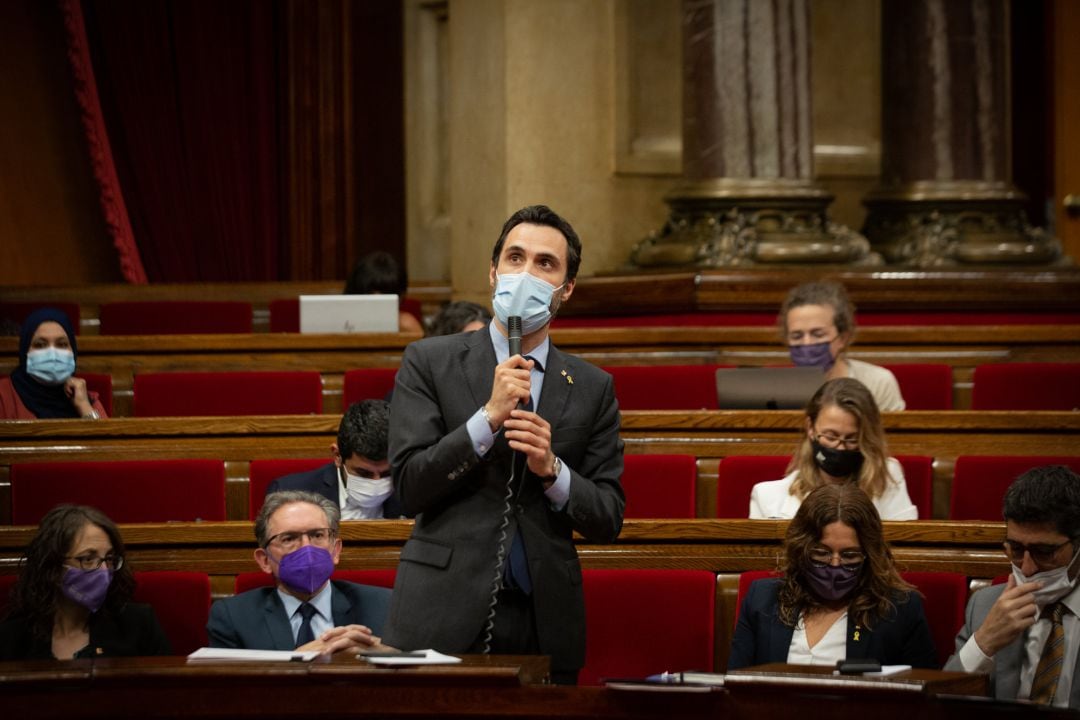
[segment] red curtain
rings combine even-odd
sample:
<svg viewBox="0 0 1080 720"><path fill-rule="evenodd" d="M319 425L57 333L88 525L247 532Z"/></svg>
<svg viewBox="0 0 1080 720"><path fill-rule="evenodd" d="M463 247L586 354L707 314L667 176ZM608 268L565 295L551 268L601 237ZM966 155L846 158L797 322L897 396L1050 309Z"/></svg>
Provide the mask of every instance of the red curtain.
<svg viewBox="0 0 1080 720"><path fill-rule="evenodd" d="M147 277L152 282L284 280L279 210L279 159L276 31L277 4L258 0L193 0L171 1L123 0L82 0L86 32L103 115L122 192Z"/></svg>

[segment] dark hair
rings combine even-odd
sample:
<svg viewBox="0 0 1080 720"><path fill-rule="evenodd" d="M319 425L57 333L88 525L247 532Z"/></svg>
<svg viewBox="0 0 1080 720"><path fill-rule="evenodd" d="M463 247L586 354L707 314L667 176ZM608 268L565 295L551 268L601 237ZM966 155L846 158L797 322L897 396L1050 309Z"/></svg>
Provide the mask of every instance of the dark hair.
<svg viewBox="0 0 1080 720"><path fill-rule="evenodd" d="M260 548L265 548L271 538L267 535L270 517L283 506L294 503L308 503L320 508L324 512L328 527L337 534L340 527L340 508L337 502L333 502L321 494L306 491L292 490L271 493L265 497L264 502L254 522L254 533Z"/></svg>
<svg viewBox="0 0 1080 720"><path fill-rule="evenodd" d="M1052 524L1058 532L1075 542L1080 538L1080 475L1063 465L1047 465L1033 468L1024 473L1011 484L1004 497L1003 510L1004 519L1023 524Z"/></svg>
<svg viewBox="0 0 1080 720"><path fill-rule="evenodd" d="M114 555L123 556L125 551L123 540L116 525L102 512L93 507L64 504L53 508L42 518L36 534L29 543L19 564L19 575L12 592L12 603L8 616L20 618L29 624L34 635L44 640L51 637L54 617L61 597L61 583L67 557L79 531L87 524L97 525L108 535ZM120 611L131 597L135 586L134 576L129 563L125 562L122 567L114 571L102 611L114 614Z"/></svg>
<svg viewBox="0 0 1080 720"><path fill-rule="evenodd" d="M445 305L431 322L428 336L441 336L459 333L469 324L475 321L487 323L492 319L491 313L483 306L473 302L465 301L457 301Z"/></svg>
<svg viewBox="0 0 1080 720"><path fill-rule="evenodd" d="M376 251L363 256L357 261L348 278L343 291L344 294L396 294L403 297L406 293L408 284L407 275L393 255L384 251Z"/></svg>
<svg viewBox="0 0 1080 720"><path fill-rule="evenodd" d="M851 301L844 286L838 282L828 281L819 281L802 284L790 290L782 304L778 319L778 323L784 344L788 343L787 336L788 332L787 321L789 311L800 306L815 305L830 307L834 310L834 324L840 335L855 331L855 307Z"/></svg>
<svg viewBox="0 0 1080 720"><path fill-rule="evenodd" d="M355 455L359 455L371 461L381 461L387 457L388 447L389 405L384 399L368 399L350 405L344 414L338 430L337 441L339 451L343 462Z"/></svg>
<svg viewBox="0 0 1080 720"><path fill-rule="evenodd" d="M866 559L859 570L860 576L858 584L850 597L848 611L854 622L869 628L875 619L886 617L895 610L895 602L899 593L912 588L900 578L895 568L890 548L885 541L879 514L867 494L852 484L831 484L816 489L806 497L787 529L784 546L785 560L784 577L779 596L779 617L786 625L795 627L802 611L822 606L821 601L807 589L802 578L811 550L819 543L827 526L838 521L854 529Z"/></svg>
<svg viewBox="0 0 1080 720"><path fill-rule="evenodd" d="M551 227L559 231L567 241L567 269L566 282L576 279L581 260L581 242L577 234L567 221L545 205L531 205L518 210L505 222L500 235L494 247L492 255L492 264L497 266L506 237L513 228L524 223Z"/></svg>

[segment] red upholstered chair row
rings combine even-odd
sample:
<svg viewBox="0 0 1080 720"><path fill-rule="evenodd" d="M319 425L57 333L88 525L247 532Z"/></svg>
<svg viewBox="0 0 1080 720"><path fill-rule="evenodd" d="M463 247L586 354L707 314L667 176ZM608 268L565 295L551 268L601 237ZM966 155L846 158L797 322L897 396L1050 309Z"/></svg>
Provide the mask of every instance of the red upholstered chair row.
<svg viewBox="0 0 1080 720"><path fill-rule="evenodd" d="M892 372L896 378L907 410L949 410L953 408L953 383L952 368L946 364L888 364L883 366Z"/></svg>
<svg viewBox="0 0 1080 720"><path fill-rule="evenodd" d="M975 367L972 392L972 410L1059 410L1070 411L1080 409L1080 363L1002 363L981 365Z"/></svg>
<svg viewBox="0 0 1080 720"><path fill-rule="evenodd" d="M98 508L117 523L187 521L217 521L225 519L225 473L223 460L185 460L62 462L13 464L10 471L11 485L12 519L14 525L36 525L45 514L57 504L66 503L90 505Z"/></svg>
<svg viewBox="0 0 1080 720"><path fill-rule="evenodd" d="M186 655L207 644L206 626L211 602L210 580L208 574L195 572L153 571L149 572L135 572L136 586L132 601L151 605L175 655ZM0 575L0 619L6 615L10 602L10 592L16 580L17 575Z"/></svg>
<svg viewBox="0 0 1080 720"><path fill-rule="evenodd" d="M139 417L266 415L315 414L322 413L322 378L318 371L253 372L194 372L148 373L136 375L134 379L134 415Z"/></svg>
<svg viewBox="0 0 1080 720"><path fill-rule="evenodd" d="M270 318L270 332L298 333L300 328L299 311L299 298L284 298L272 300L269 304ZM410 313L423 325L422 302L411 298L405 297L399 299L399 311Z"/></svg>
<svg viewBox="0 0 1080 720"><path fill-rule="evenodd" d="M751 491L755 483L779 479L785 476L791 456L728 456L720 462L718 472L717 505L717 518L747 518L749 511ZM909 496L918 510L919 519L932 518L933 458L926 456L896 455L895 459L902 465Z"/></svg>
<svg viewBox="0 0 1080 720"><path fill-rule="evenodd" d="M612 366L603 368L613 376L616 397L621 410L714 410L718 408L715 378L715 372L719 364L697 365Z"/></svg>
<svg viewBox="0 0 1080 720"><path fill-rule="evenodd" d="M345 409L352 403L368 399L385 399L393 389L396 375L398 368L362 368L345 371L343 381L343 399Z"/></svg>
<svg viewBox="0 0 1080 720"><path fill-rule="evenodd" d="M292 474L312 470L326 464L329 460L329 447L327 455L321 458L283 459L251 460L249 467L249 516L253 521L262 507L267 489L271 482L278 478Z"/></svg>
<svg viewBox="0 0 1080 720"><path fill-rule="evenodd" d="M99 395L99 400L104 408L106 413L109 417L113 416L112 376L107 374L89 373L80 372L76 375L86 381L88 392L95 392Z"/></svg>
<svg viewBox="0 0 1080 720"><path fill-rule="evenodd" d="M41 308L52 308L60 310L67 315L73 326L76 334L80 334L80 307L77 303L67 302L0 302L0 322L7 322L21 327L22 323L29 314Z"/></svg>
<svg viewBox="0 0 1080 720"><path fill-rule="evenodd" d="M696 458L690 455L639 454L624 456L624 470L621 481L626 498L624 518L694 518L696 514L696 479L697 475Z"/></svg>
<svg viewBox="0 0 1080 720"><path fill-rule="evenodd" d="M958 456L955 463L951 487L950 520L974 520L1001 521L1003 498L1010 484L1023 473L1035 467L1047 465L1065 465L1080 474L1080 456Z"/></svg>
<svg viewBox="0 0 1080 720"><path fill-rule="evenodd" d="M229 301L126 301L105 303L100 306L100 334L105 335L138 335L228 333L246 334L252 332L252 306L249 302Z"/></svg>
<svg viewBox="0 0 1080 720"><path fill-rule="evenodd" d="M924 610L938 657L939 665L944 665L955 647L955 637L963 624L968 592L967 577L959 573L937 572L901 572L901 577L916 588L923 596ZM760 579L779 576L778 571L756 570L741 573L739 577L736 623L746 593L753 582Z"/></svg>

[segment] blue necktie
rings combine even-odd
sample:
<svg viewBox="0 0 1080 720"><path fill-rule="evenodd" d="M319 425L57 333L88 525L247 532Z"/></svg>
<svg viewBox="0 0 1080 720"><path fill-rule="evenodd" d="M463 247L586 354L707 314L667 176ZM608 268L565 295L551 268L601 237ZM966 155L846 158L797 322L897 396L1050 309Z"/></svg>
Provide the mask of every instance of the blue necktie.
<svg viewBox="0 0 1080 720"><path fill-rule="evenodd" d="M315 607L309 603L305 602L300 605L298 611L303 619L297 635L296 646L298 648L308 643L313 642L315 638L311 624L312 617L318 612Z"/></svg>

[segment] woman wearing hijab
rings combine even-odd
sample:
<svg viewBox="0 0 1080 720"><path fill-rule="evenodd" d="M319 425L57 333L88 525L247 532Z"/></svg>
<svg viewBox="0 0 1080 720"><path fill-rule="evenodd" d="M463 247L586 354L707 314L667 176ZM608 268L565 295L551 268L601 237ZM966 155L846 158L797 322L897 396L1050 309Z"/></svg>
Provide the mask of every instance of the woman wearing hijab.
<svg viewBox="0 0 1080 720"><path fill-rule="evenodd" d="M30 314L22 325L19 348L19 366L7 378L0 378L0 419L103 418L106 414L96 394L88 392L85 381L74 376L77 354L76 336L70 321L64 312L52 308L42 308Z"/></svg>

